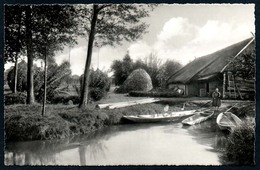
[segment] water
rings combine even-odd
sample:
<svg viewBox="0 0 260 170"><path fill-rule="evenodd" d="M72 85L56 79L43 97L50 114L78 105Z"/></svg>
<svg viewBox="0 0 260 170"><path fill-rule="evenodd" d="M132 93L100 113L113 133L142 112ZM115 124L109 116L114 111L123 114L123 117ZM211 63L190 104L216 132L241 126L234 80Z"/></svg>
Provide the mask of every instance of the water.
<svg viewBox="0 0 260 170"><path fill-rule="evenodd" d="M19 142L11 142L6 144L5 153L5 164L8 165L221 165L222 160L220 159L221 153L219 150L223 147L225 139L225 135L217 129L215 121L207 121L195 126L184 126L180 123L150 124L133 124L114 126L94 133L90 135L86 135L75 137L71 139L55 141L41 141Z"/></svg>

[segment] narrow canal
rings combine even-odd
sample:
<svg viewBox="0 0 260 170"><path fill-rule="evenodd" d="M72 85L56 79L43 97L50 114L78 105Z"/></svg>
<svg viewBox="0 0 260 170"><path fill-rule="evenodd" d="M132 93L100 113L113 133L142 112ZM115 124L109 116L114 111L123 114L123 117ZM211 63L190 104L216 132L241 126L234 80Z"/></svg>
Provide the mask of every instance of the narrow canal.
<svg viewBox="0 0 260 170"><path fill-rule="evenodd" d="M19 142L10 142L6 144L5 153L5 164L8 165L221 165L222 163L220 150L223 146L225 139L225 135L219 131L214 119L193 126L184 126L180 123L146 124L132 124L113 126L96 132L92 134L75 137L71 139L55 141L41 141Z"/></svg>

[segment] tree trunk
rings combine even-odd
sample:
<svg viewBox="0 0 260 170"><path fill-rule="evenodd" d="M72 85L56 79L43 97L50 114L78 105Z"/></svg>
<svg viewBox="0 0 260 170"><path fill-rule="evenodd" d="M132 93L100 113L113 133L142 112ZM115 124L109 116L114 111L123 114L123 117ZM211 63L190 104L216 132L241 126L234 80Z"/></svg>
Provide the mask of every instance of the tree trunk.
<svg viewBox="0 0 260 170"><path fill-rule="evenodd" d="M43 105L42 112L42 116L45 116L45 108L46 102L47 88L47 59L46 46L45 49L45 60L44 75L44 90Z"/></svg>
<svg viewBox="0 0 260 170"><path fill-rule="evenodd" d="M27 65L27 100L27 104L32 104L35 102L34 93L33 76L34 75L33 70L33 60L32 43L32 30L31 25L32 19L31 15L32 11L31 10L31 6L26 6L26 18L25 22L26 28L26 38L27 56L28 60Z"/></svg>
<svg viewBox="0 0 260 170"><path fill-rule="evenodd" d="M19 11L17 11L19 14L19 18L18 16L19 21L18 32L18 39L17 41L19 42L16 48L15 58L14 77L14 89L13 93L17 93L17 84L18 68L18 57L19 53L21 50L21 45L22 47L21 40L21 27L22 13L21 8L20 6Z"/></svg>
<svg viewBox="0 0 260 170"><path fill-rule="evenodd" d="M85 146L81 146L78 148L80 160L80 165L82 166L86 166L86 150Z"/></svg>
<svg viewBox="0 0 260 170"><path fill-rule="evenodd" d="M83 87L81 93L81 97L79 106L80 108L84 108L87 106L88 100L88 93L89 89L88 87L89 83L90 67L92 55L93 43L94 42L95 30L98 14L99 10L98 9L98 5L93 5L93 14L91 22L91 29L89 35L88 47L87 56L85 67L85 69L83 79Z"/></svg>
<svg viewBox="0 0 260 170"><path fill-rule="evenodd" d="M17 55L19 54L16 54L15 61L15 65L14 70L15 68L14 73L14 88L13 93L16 94L17 92L17 82L18 68L18 56Z"/></svg>

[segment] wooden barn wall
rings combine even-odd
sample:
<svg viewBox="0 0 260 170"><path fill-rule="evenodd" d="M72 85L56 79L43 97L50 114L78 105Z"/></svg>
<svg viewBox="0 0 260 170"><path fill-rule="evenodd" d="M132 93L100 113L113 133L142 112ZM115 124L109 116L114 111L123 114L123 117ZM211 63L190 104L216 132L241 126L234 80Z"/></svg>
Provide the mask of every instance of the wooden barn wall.
<svg viewBox="0 0 260 170"><path fill-rule="evenodd" d="M189 84L187 84L186 93L187 91L186 95L191 96L199 96L199 83L197 82L193 82Z"/></svg>
<svg viewBox="0 0 260 170"><path fill-rule="evenodd" d="M184 90L184 95L189 96L204 97L211 96L212 92L215 91L216 86L222 94L223 88L223 83L221 79L215 78L213 78L209 80L199 81L195 81L188 84L169 84L168 89L180 88ZM208 85L208 90L207 87L207 83Z"/></svg>
<svg viewBox="0 0 260 170"><path fill-rule="evenodd" d="M220 93L222 93L223 89L223 82L217 79L212 79L214 80L210 80L209 83L209 95L213 94L211 93L214 92L216 88L218 88Z"/></svg>
<svg viewBox="0 0 260 170"><path fill-rule="evenodd" d="M209 80L199 81L193 82L187 85L187 92L189 96L195 96L204 97L211 96L212 92L215 91L215 90L217 87L222 94L223 84L221 83L223 83L221 79L215 78L213 78ZM207 85L208 83L208 87L207 89Z"/></svg>
<svg viewBox="0 0 260 170"><path fill-rule="evenodd" d="M179 88L185 90L185 85L183 84L171 84L167 87L170 89Z"/></svg>

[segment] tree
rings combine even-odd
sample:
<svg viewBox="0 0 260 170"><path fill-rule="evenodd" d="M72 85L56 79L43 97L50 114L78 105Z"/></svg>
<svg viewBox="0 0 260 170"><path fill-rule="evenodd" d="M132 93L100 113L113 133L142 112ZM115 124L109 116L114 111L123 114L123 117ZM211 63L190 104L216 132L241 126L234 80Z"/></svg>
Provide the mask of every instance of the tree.
<svg viewBox="0 0 260 170"><path fill-rule="evenodd" d="M160 68L162 64L162 59L157 56L156 54L152 53L147 57L146 56L145 63L144 61L145 65L146 68L144 68L150 76L152 80L153 87L159 87L160 81L160 80L158 76L160 69Z"/></svg>
<svg viewBox="0 0 260 170"><path fill-rule="evenodd" d="M17 76L16 81L14 74L16 74L16 68L14 67L8 72L7 77L7 81L9 86L12 91L16 88L18 92L21 92L26 91L27 83L26 79L27 75L26 76L27 65L25 61L21 61L21 62L17 64Z"/></svg>
<svg viewBox="0 0 260 170"><path fill-rule="evenodd" d="M33 61L36 58L44 58L49 59L54 55L55 51L62 50L64 45L73 44L77 35L78 31L77 26L78 28L77 12L73 6L69 5L28 5L22 6L17 5L13 6L6 6L7 9L11 9L19 7L21 10L23 15L21 15L21 21L24 21L21 26L23 31L22 38L20 44L26 44L22 47L22 51L25 51L28 59L27 66L28 64L27 75L27 103L30 104L34 103L34 87L33 82L34 78ZM12 21L13 13L6 10L6 19ZM14 51L8 43L7 49L12 49L9 51ZM15 30L12 28L8 28L6 29ZM14 39L15 35L10 38ZM16 17L18 21L20 17Z"/></svg>
<svg viewBox="0 0 260 170"><path fill-rule="evenodd" d="M111 68L114 72L115 80L115 84L118 85L122 85L123 83L127 78L133 70L133 64L134 64L128 52L123 59L122 61L118 60L114 60L112 66L111 64Z"/></svg>
<svg viewBox="0 0 260 170"><path fill-rule="evenodd" d="M26 44L27 59L27 100L27 104L33 104L35 101L34 94L33 77L34 77L33 70L33 59L32 42L32 13L31 6L25 6L25 18L26 36L25 40Z"/></svg>
<svg viewBox="0 0 260 170"><path fill-rule="evenodd" d="M24 30L22 27L23 23L24 25L24 20L22 20L24 13L22 11L20 6L5 6L5 49L4 54L5 52L4 59L5 63L8 62L14 62L15 64L14 68L15 68L13 76L14 76L13 87L12 91L15 93L17 92L17 83L18 65L18 61L19 57L22 53L22 48L23 50L24 43L21 41L24 35Z"/></svg>
<svg viewBox="0 0 260 170"><path fill-rule="evenodd" d="M132 41L140 38L147 28L147 24L140 21L140 19L149 16L147 8L142 8L142 5L128 5L124 4L112 5L104 4L106 5L100 5L94 4L91 9L89 6L80 6L82 12L83 20L83 25L86 25L85 29L88 33L88 48L84 74L83 81L83 87L79 107L84 108L87 106L88 98L88 87L90 71L90 67L92 55L92 51L94 42L99 45L114 45L119 44L124 40L128 41ZM87 26L90 25L90 27Z"/></svg>
<svg viewBox="0 0 260 170"><path fill-rule="evenodd" d="M46 114L45 113L45 107L47 91L47 58L51 59L56 51L62 50L64 45L68 45L72 46L76 42L75 39L77 34L73 33L77 30L78 23L76 17L76 11L73 6L69 6L53 5L54 6L46 5L42 5L35 8L35 15L37 20L39 24L35 26L35 33L36 31L35 37L37 37L36 42L34 47L38 47L35 51L41 56L44 57L44 64L45 62L44 71L44 81L43 106L42 115Z"/></svg>
<svg viewBox="0 0 260 170"><path fill-rule="evenodd" d="M246 50L234 60L230 61L233 62L226 68L234 74L234 76L243 78L245 80L255 80L256 62L256 55L255 46L251 47L253 48L249 48Z"/></svg>
<svg viewBox="0 0 260 170"><path fill-rule="evenodd" d="M47 93L48 95L46 99L50 101L54 96L57 88L59 88L61 83L65 81L71 74L70 65L68 61L64 61L64 62L59 65L58 65L54 62L49 64L48 66L47 83L48 84L47 89ZM34 65L35 76L34 77L34 92L36 101L41 102L43 101L44 86L44 82L41 80L43 80L45 75L43 69ZM19 67L18 68L17 91L22 92L26 91L27 85L27 63L24 61L22 61L18 63ZM13 75L15 69L13 68L8 72L7 77L8 84L11 90L14 88L14 79Z"/></svg>
<svg viewBox="0 0 260 170"><path fill-rule="evenodd" d="M159 72L158 76L157 76L160 81L160 85L158 86L162 87L166 87L166 82L169 78L172 75L182 67L182 65L180 63L173 60L167 60L161 67L159 71Z"/></svg>

